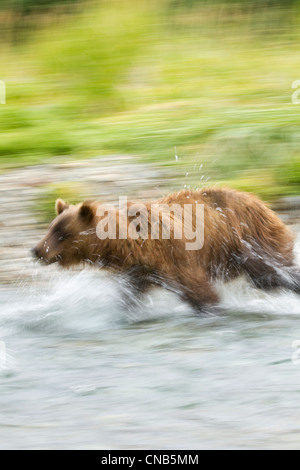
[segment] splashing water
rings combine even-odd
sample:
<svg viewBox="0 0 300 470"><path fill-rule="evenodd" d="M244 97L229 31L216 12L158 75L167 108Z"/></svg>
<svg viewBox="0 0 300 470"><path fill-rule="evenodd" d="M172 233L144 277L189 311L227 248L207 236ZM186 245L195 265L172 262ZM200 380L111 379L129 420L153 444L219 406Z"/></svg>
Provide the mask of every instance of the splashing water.
<svg viewBox="0 0 300 470"><path fill-rule="evenodd" d="M0 436L1 448L166 448L189 449L214 448L299 448L299 397L300 377L297 359L300 336L300 298L292 293L281 291L270 293L256 290L243 278L226 285L217 283L222 309L218 315L198 316L174 294L158 289L152 291L127 312L122 306L121 293L129 287L125 279L110 277L102 272L88 268L80 272L58 272L55 267L36 269L35 277L44 281L39 285L16 287L0 292L1 313L0 318L0 365L1 407ZM297 247L299 259L299 241Z"/></svg>

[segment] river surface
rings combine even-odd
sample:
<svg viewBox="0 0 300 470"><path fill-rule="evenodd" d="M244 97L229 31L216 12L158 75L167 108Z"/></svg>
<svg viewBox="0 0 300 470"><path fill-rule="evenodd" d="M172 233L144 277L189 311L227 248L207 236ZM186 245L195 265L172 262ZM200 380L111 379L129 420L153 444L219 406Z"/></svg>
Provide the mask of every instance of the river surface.
<svg viewBox="0 0 300 470"><path fill-rule="evenodd" d="M244 278L225 285L218 285L223 311L216 315L198 316L174 294L158 289L151 292L133 310L125 311L119 300L120 290L128 288L123 282L91 268L78 272L61 272L54 266L46 268L32 265L32 283L17 281L0 291L0 448L5 449L211 449L217 448L300 449L300 302L298 296L287 292L262 293L252 288Z"/></svg>
<svg viewBox="0 0 300 470"><path fill-rule="evenodd" d="M128 288L125 282L93 269L62 272L56 266L42 267L29 260L28 251L45 234L36 217L36 203L42 198L45 185L84 183L91 195L109 201L129 193L139 199L160 197L177 187L169 170L135 163L128 157L110 156L65 164L55 163L18 169L0 175L0 449L222 449L283 448L300 449L300 298L289 292L263 293L252 288L244 278L227 285L218 284L222 310L216 315L198 316L174 294L158 289L151 292L133 309L126 311L120 301L120 291ZM281 215L289 223L299 223L299 208ZM297 248L300 267L300 241L298 236Z"/></svg>

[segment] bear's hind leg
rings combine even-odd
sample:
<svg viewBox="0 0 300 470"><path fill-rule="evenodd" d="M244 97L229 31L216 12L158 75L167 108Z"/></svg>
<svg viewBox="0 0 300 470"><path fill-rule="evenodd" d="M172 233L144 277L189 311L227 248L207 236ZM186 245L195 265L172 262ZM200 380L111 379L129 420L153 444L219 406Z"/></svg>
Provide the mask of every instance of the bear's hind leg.
<svg viewBox="0 0 300 470"><path fill-rule="evenodd" d="M281 265L277 260L265 259L261 257L249 257L243 265L244 270L256 287L261 289L268 290L279 288L290 290L300 295L300 270L293 265L289 266Z"/></svg>
<svg viewBox="0 0 300 470"><path fill-rule="evenodd" d="M167 283L166 287L170 290L174 291L177 294L185 301L189 303L198 313L202 312L209 311L209 308L218 304L219 298L213 287L208 280L204 271L202 268L183 268L181 267L175 272L164 274L162 275Z"/></svg>

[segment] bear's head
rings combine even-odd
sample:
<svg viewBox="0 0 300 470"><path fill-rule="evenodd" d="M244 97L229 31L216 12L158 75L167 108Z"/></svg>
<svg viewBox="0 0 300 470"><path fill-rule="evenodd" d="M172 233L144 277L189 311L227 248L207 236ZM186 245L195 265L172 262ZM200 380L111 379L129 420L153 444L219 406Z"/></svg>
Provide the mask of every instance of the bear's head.
<svg viewBox="0 0 300 470"><path fill-rule="evenodd" d="M57 215L50 225L45 236L32 251L33 256L44 263L49 264L56 262L63 266L68 266L80 263L82 261L89 258L89 247L91 243L90 239L95 233L94 223L95 209L92 202L86 202L76 205L70 205L59 198L56 202L56 211Z"/></svg>

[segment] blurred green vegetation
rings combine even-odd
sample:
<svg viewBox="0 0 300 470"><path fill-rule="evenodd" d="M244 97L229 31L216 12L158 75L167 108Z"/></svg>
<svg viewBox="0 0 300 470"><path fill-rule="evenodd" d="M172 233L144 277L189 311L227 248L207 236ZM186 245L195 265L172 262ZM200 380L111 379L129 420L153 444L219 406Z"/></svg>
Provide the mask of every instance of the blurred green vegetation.
<svg viewBox="0 0 300 470"><path fill-rule="evenodd" d="M35 204L35 214L38 218L39 222L43 224L47 224L56 216L55 205L55 201L60 198L66 201L70 204L77 204L85 200L88 193L88 188L84 184L76 182L65 181L60 183L56 183L46 184L41 187L41 191L38 199Z"/></svg>
<svg viewBox="0 0 300 470"><path fill-rule="evenodd" d="M199 186L204 173L214 182L225 182L239 188L256 192L267 199L300 192L300 106L292 104L292 83L300 77L298 54L300 14L299 1L237 1L229 2L201 0L102 0L90 2L10 0L0 10L1 49L0 78L6 82L6 105L0 105L0 170L51 160L54 156L63 159L83 158L116 152L134 155L140 160L177 166L178 174L190 173L183 183ZM61 5L68 5L67 10L57 10Z"/></svg>
<svg viewBox="0 0 300 470"><path fill-rule="evenodd" d="M45 10L49 11L55 7L68 5L71 6L79 0L4 0L2 6L0 3L0 10L11 10L15 12L19 12L23 14L27 14L38 11L40 12Z"/></svg>

